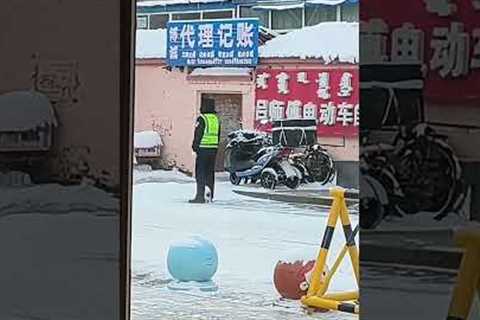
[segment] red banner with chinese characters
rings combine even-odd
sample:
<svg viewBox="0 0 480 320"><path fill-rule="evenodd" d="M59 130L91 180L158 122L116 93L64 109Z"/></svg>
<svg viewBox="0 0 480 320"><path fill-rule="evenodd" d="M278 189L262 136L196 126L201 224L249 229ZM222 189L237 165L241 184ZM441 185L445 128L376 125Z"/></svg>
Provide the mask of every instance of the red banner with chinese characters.
<svg viewBox="0 0 480 320"><path fill-rule="evenodd" d="M307 119L316 119L318 136L358 136L359 114L358 66L321 67L314 69L271 69L257 68L256 74L255 121L255 128L261 131L270 132L272 128L272 122L280 120Z"/></svg>
<svg viewBox="0 0 480 320"><path fill-rule="evenodd" d="M368 62L363 57L376 60L401 63L418 62L423 63L426 72L425 91L425 97L426 101L445 104L468 103L478 103L480 99L480 92L478 88L480 81L480 0L409 0L395 1L375 0L362 1L361 20L363 24L361 37L362 63Z"/></svg>

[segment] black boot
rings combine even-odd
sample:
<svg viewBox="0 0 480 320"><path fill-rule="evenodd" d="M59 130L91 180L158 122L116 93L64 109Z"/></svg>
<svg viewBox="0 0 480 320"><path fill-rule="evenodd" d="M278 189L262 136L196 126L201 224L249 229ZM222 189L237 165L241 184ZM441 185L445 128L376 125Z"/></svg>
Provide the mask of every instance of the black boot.
<svg viewBox="0 0 480 320"><path fill-rule="evenodd" d="M205 203L205 199L203 198L195 197L195 198L188 201L190 203L198 204L203 203Z"/></svg>

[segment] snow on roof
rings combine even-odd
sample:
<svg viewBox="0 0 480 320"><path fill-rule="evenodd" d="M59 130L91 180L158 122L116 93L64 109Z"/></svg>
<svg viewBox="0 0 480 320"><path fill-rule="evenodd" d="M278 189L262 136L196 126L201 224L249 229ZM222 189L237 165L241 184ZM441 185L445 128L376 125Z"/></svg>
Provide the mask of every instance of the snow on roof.
<svg viewBox="0 0 480 320"><path fill-rule="evenodd" d="M335 22L326 22L317 25L293 31L275 38L266 42L264 46L259 47L259 53L261 58L291 58L295 57L304 59L309 58L314 58L323 59L326 64L338 59L339 62L357 63L359 60L359 23Z"/></svg>
<svg viewBox="0 0 480 320"><path fill-rule="evenodd" d="M172 5L183 4L189 4L206 3L219 2L223 2L226 0L153 0L151 1L138 1L137 4L138 7L142 7L163 6Z"/></svg>
<svg viewBox="0 0 480 320"><path fill-rule="evenodd" d="M297 3L293 4L289 4L281 5L276 4L262 5L257 5L252 7L252 9L263 10L275 10L279 11L284 10L304 8L304 3Z"/></svg>
<svg viewBox="0 0 480 320"><path fill-rule="evenodd" d="M192 71L191 75L194 76L249 76L251 71L249 68L238 68L230 67L232 68L222 67L213 67L209 68L196 68Z"/></svg>
<svg viewBox="0 0 480 320"><path fill-rule="evenodd" d="M307 0L307 3L314 4L332 5L336 5L340 4L344 2L354 2L356 1L342 0Z"/></svg>
<svg viewBox="0 0 480 320"><path fill-rule="evenodd" d="M39 126L47 124L56 126L57 124L53 108L48 98L44 95L40 93L32 91L18 91L0 95L0 130L4 132L11 131L15 132L31 130Z"/></svg>
<svg viewBox="0 0 480 320"><path fill-rule="evenodd" d="M158 29L156 30L137 30L136 37L136 58L141 59L166 58L166 29Z"/></svg>
<svg viewBox="0 0 480 320"><path fill-rule="evenodd" d="M153 131L143 131L139 132L134 133L134 148L140 148L142 149L151 148L164 145L163 144L163 143L160 136L157 132Z"/></svg>
<svg viewBox="0 0 480 320"><path fill-rule="evenodd" d="M137 7L145 7L162 6L183 4L187 4L210 3L221 2L225 2L228 0L153 0L149 1L137 1ZM337 5L346 2L356 3L359 0L307 0L307 3L316 4L333 5ZM292 2L292 0L277 0L276 3L287 2ZM272 2L270 1L256 1L260 4L263 2Z"/></svg>

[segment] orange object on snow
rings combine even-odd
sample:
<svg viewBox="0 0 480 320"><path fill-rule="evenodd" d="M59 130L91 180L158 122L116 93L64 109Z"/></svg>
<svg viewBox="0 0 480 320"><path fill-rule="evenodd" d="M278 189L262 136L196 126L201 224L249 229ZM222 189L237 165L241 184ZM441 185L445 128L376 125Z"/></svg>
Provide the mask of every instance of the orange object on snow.
<svg viewBox="0 0 480 320"><path fill-rule="evenodd" d="M282 297L287 299L298 300L307 293L309 285L309 275L315 264L315 259L310 261L297 261L293 263L280 261L277 264L274 271L274 284L277 291Z"/></svg>

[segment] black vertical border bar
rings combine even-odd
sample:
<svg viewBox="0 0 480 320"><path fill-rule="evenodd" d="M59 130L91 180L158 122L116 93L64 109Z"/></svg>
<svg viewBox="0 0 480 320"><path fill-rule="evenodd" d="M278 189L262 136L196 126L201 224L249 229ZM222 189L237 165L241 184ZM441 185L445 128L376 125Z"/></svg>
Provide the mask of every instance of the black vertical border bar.
<svg viewBox="0 0 480 320"><path fill-rule="evenodd" d="M119 239L120 243L119 286L119 315L121 320L130 320L131 288L131 211L132 189L132 164L133 160L132 155L133 136L134 96L134 63L136 18L136 0L120 0L120 28L118 29L120 33L120 93L120 142L119 154L120 164L120 235Z"/></svg>

